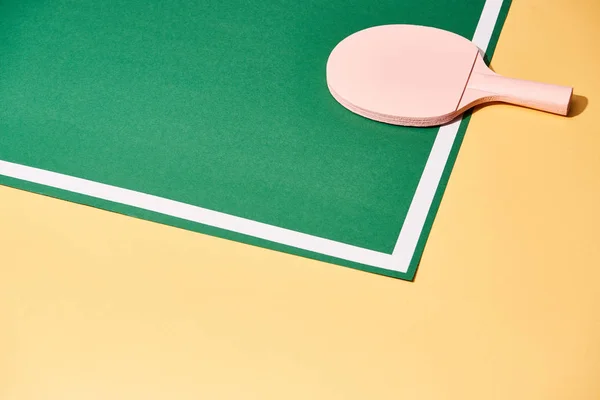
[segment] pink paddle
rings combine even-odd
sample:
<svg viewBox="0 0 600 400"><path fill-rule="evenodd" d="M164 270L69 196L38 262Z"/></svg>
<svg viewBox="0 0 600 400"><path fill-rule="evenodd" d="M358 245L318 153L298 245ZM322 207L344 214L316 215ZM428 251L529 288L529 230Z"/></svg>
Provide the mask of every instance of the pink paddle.
<svg viewBox="0 0 600 400"><path fill-rule="evenodd" d="M389 124L424 127L445 124L474 106L489 102L504 102L562 115L567 115L573 88L502 77L488 68L475 44L461 36L441 29L412 25L384 25L366 29L355 33L342 40L331 52L326 69L328 86L331 93L338 102L351 111L364 117Z"/></svg>

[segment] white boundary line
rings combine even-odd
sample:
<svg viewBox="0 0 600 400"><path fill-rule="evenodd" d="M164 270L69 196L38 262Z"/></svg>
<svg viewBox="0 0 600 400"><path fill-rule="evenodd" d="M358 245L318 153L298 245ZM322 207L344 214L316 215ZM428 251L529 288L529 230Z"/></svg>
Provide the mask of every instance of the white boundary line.
<svg viewBox="0 0 600 400"><path fill-rule="evenodd" d="M457 135L462 118L440 128L437 135L429 157L426 164L392 254L393 258L391 269L405 273L409 267L430 209ZM486 51L492 36L504 0L487 0L485 4L472 40L481 51Z"/></svg>
<svg viewBox="0 0 600 400"><path fill-rule="evenodd" d="M391 255L250 220L164 198L58 173L0 160L0 175L6 176L147 210L255 237L301 249L384 269L405 273L408 269L453 145L460 125L460 120L440 128L436 138L395 247ZM486 50L493 33L503 0L486 0L473 40L481 50Z"/></svg>
<svg viewBox="0 0 600 400"><path fill-rule="evenodd" d="M11 177L60 189L139 208L211 226L224 229L315 252L337 257L345 254L345 259L365 264L378 266L387 264L387 259L389 255L366 249L294 231L223 213L148 194L44 170L4 161L0 161L0 174Z"/></svg>

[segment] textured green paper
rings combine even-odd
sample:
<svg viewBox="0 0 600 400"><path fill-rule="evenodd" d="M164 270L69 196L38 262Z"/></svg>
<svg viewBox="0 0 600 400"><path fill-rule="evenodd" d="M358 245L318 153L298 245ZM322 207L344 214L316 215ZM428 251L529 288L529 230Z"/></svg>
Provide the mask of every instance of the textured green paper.
<svg viewBox="0 0 600 400"><path fill-rule="evenodd" d="M383 253L391 254L437 133L438 128L404 128L374 122L348 112L330 96L325 83L325 63L332 48L347 35L370 26L394 23L424 24L444 28L472 39L485 0L402 1L283 0L129 1L6 0L0 3L0 160L42 169L153 195ZM394 277L412 279L468 122L464 119L408 272L403 273L372 267L149 211L0 175L3 184L162 223ZM490 58L510 2L505 1L486 55Z"/></svg>

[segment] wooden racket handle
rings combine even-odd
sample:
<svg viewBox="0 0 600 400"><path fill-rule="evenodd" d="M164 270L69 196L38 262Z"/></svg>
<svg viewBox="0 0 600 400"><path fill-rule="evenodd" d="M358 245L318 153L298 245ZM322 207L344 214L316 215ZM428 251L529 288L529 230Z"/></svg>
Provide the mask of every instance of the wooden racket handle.
<svg viewBox="0 0 600 400"><path fill-rule="evenodd" d="M555 85L519 79L505 77L492 72L484 73L479 73L474 71L469 80L468 88L480 92L485 93L486 101L500 101L565 116L568 114L570 104L574 88L565 86Z"/></svg>

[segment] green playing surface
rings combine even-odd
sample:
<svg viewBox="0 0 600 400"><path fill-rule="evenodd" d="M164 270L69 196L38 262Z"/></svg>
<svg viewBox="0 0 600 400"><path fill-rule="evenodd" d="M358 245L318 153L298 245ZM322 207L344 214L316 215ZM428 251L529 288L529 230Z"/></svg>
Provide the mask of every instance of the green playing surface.
<svg viewBox="0 0 600 400"><path fill-rule="evenodd" d="M325 79L325 66L329 53L339 41L358 30L379 24L424 24L446 29L472 39L480 29L490 58L508 8L509 1L485 0L303 0L203 0L96 1L86 0L3 0L0 4L0 183L220 237L405 279L412 279L468 121L464 120L450 143L451 152L439 160L443 173L426 200L423 217L410 225L416 234L414 245L395 249L411 208L418 187L440 131L436 128L406 128L374 122L348 112L329 95Z"/></svg>

